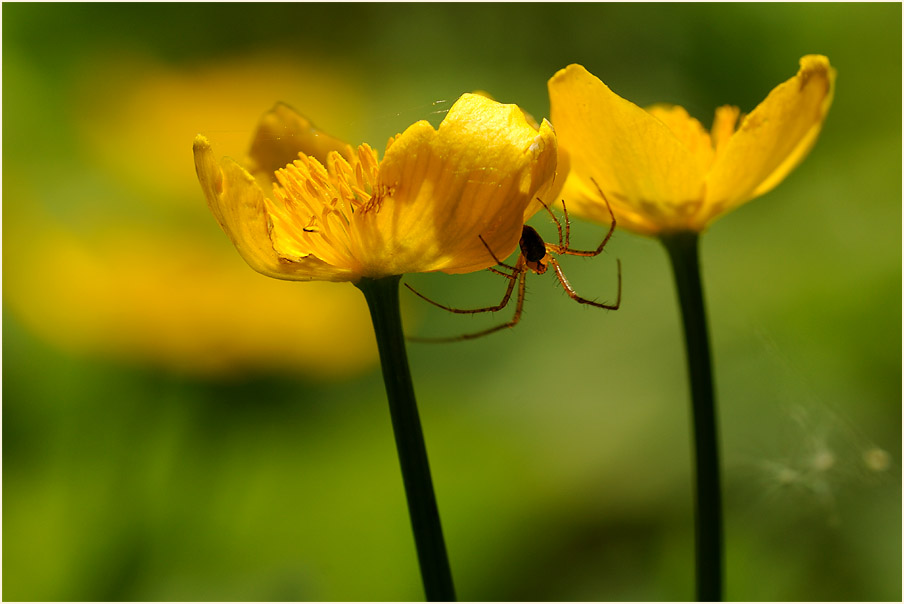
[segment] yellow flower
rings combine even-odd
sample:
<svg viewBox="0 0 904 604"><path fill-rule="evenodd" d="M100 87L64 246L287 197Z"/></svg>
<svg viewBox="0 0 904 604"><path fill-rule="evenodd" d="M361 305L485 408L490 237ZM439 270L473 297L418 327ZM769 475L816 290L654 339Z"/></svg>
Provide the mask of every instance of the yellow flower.
<svg viewBox="0 0 904 604"><path fill-rule="evenodd" d="M738 129L739 108L727 106L718 107L710 133L681 107L658 105L646 111L613 93L606 85L580 65L573 64L555 74L549 82L552 121L555 126L560 148L570 153L571 169L563 191L569 210L595 221L608 222L610 217L596 184L610 201L620 227L652 236L683 231L699 232L720 215L774 188L802 161L815 142L833 99L835 72L825 56L809 55L802 57L797 75L776 87L751 113L741 118Z"/></svg>
<svg viewBox="0 0 904 604"><path fill-rule="evenodd" d="M557 152L555 135L547 121L538 130L530 126L517 106L500 104L477 95L465 94L454 104L437 130L422 120L389 141L382 162L366 143L354 150L316 131L307 120L281 105L265 117L246 169L228 158L217 164L207 139L199 135L194 144L196 171L212 212L250 267L268 276L290 280L358 281L362 277L375 279L414 272L466 273L496 264L480 237L498 258L508 256L519 243L525 212L533 198L554 176ZM293 162L276 169L273 187L265 174L277 167L288 149L301 152Z"/></svg>
<svg viewBox="0 0 904 604"><path fill-rule="evenodd" d="M86 58L79 71L86 76L72 86L66 102L74 105L72 116L73 129L86 153L85 160L109 174L113 183L142 193L135 198L156 211L180 212L173 217L193 219L200 215L203 224L209 227L209 212L200 204L184 204L185 199L197 199L198 181L185 166L184 143L198 132L216 132L216 147L222 154L240 158L247 152L254 125L261 112L278 97L292 98L322 120L333 120L342 124L361 119L365 96L360 84L360 74L348 64L305 60L301 57L263 51L229 58L171 65L141 54L106 53ZM122 140L142 140L142 162L130 161L122 151ZM147 170L146 165L154 165L154 171ZM291 72L294 78L282 77Z"/></svg>
<svg viewBox="0 0 904 604"><path fill-rule="evenodd" d="M35 211L5 208L4 241L14 249L34 248L4 268L3 307L30 332L70 354L159 367L175 373L214 377L276 371L324 379L344 379L368 371L378 360L366 304L357 291L315 282L305 287L260 277L211 245L193 229L158 228L121 221L103 223L99 218L87 232ZM56 271L53 280L40 277L47 266L59 266L62 258L66 269ZM316 318L304 321L285 321L288 312Z"/></svg>

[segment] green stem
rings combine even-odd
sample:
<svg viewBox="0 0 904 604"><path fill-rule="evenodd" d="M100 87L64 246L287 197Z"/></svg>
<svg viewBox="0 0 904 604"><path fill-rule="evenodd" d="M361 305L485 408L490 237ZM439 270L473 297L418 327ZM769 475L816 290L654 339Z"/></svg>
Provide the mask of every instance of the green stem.
<svg viewBox="0 0 904 604"><path fill-rule="evenodd" d="M363 292L369 306L379 351L392 422L425 593L428 601L455 601L455 594L430 472L425 443L418 414L403 335L399 306L399 275L380 279L363 278L355 285Z"/></svg>
<svg viewBox="0 0 904 604"><path fill-rule="evenodd" d="M691 391L695 449L696 486L695 499L697 600L702 601L720 601L722 597L722 515L716 411L707 323L699 265L698 244L699 234L695 232L680 232L660 237L671 259L683 321Z"/></svg>

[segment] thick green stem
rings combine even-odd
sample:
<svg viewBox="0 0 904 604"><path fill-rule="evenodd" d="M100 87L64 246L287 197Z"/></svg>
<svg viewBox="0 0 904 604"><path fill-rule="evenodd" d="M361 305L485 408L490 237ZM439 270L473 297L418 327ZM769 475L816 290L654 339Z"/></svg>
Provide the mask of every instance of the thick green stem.
<svg viewBox="0 0 904 604"><path fill-rule="evenodd" d="M699 601L720 601L722 597L722 568L723 564L722 541L722 518L717 423L708 330L699 265L698 244L699 234L695 232L682 232L662 236L662 241L669 255L674 274L683 322L690 382L694 431L696 488L695 495L697 597Z"/></svg>
<svg viewBox="0 0 904 604"><path fill-rule="evenodd" d="M356 285L364 294L370 310L378 346L394 432L425 593L428 601L455 601L455 594L430 472L425 443L418 414L403 335L399 306L399 276L376 279L362 278Z"/></svg>

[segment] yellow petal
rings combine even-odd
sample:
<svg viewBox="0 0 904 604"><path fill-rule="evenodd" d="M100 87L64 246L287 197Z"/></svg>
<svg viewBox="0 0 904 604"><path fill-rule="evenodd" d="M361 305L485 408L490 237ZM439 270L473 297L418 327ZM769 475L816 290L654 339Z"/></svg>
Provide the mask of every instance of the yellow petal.
<svg viewBox="0 0 904 604"><path fill-rule="evenodd" d="M525 223L538 212L542 210L544 203L548 208L558 204L561 200L562 193L570 171L571 160L567 150L557 145L558 148L556 169L553 178L548 181L536 194L525 210L523 219Z"/></svg>
<svg viewBox="0 0 904 604"><path fill-rule="evenodd" d="M691 160L695 162L699 172L705 174L709 169L712 163L714 155L713 144L709 133L698 120L690 116L682 106L663 104L658 104L646 109L649 113L664 123L672 133L684 146L688 150Z"/></svg>
<svg viewBox="0 0 904 604"><path fill-rule="evenodd" d="M264 172L271 176L278 170L297 159L300 152L317 159L321 164L326 165L329 153L333 151L345 154L349 148L347 144L316 129L312 122L284 103L279 103L261 118L249 154L251 160L249 168L252 173Z"/></svg>
<svg viewBox="0 0 904 604"><path fill-rule="evenodd" d="M559 146L557 162L556 173L536 194L525 210L523 219L526 223L532 216L542 209L544 204L551 206L557 202L570 168L569 153ZM541 126L529 112L521 108L522 112L527 123L534 129L539 131ZM497 100L486 91L478 90L472 93L493 100Z"/></svg>
<svg viewBox="0 0 904 604"><path fill-rule="evenodd" d="M303 258L293 261L282 258L274 251L269 234L269 220L262 191L249 172L228 158L218 166L208 140L199 134L195 140L193 148L197 174L209 206L217 221L245 260L254 270L271 277L288 280L344 280L347 276L343 270L332 267L313 257Z"/></svg>
<svg viewBox="0 0 904 604"><path fill-rule="evenodd" d="M725 105L716 109L715 116L711 130L711 134L713 146L717 155L723 153L726 145L731 138L735 131L735 127L741 110L738 107Z"/></svg>
<svg viewBox="0 0 904 604"><path fill-rule="evenodd" d="M585 208L592 212L594 204L600 212L608 214L591 179L600 185L611 202L621 225L643 232L654 232L664 225L679 221L700 202L705 174L691 152L663 121L614 93L601 81L579 65L573 64L555 74L549 81L551 113L559 144L571 154L571 173L565 186L575 197L565 195L570 208Z"/></svg>
<svg viewBox="0 0 904 604"><path fill-rule="evenodd" d="M508 256L516 247L521 234L525 209L540 188L554 176L556 161L556 141L551 126L545 121L538 131L530 126L518 106L499 104L479 95L465 94L453 105L437 131L424 121L414 124L393 141L380 165L374 198L365 211L355 215L356 227L352 244L353 251L365 267L365 276L437 271L456 273L476 271L497 263L481 241L480 236L500 259Z"/></svg>
<svg viewBox="0 0 904 604"><path fill-rule="evenodd" d="M720 153L707 179L705 214L698 218L703 225L716 216L770 190L783 180L804 158L815 143L832 101L834 90L835 72L826 57L819 55L807 55L801 59L798 74L773 89L763 102L742 120L739 128L725 145L724 153Z"/></svg>

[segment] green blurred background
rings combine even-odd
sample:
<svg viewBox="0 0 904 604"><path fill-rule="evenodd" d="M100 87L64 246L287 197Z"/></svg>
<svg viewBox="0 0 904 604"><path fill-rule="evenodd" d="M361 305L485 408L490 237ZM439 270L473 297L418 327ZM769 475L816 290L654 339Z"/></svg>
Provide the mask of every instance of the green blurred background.
<svg viewBox="0 0 904 604"><path fill-rule="evenodd" d="M672 101L709 125L715 106L728 103L749 111L809 53L827 54L839 72L835 102L820 140L808 159L776 190L716 222L702 241L703 265L714 349L726 486L727 598L744 600L901 600L901 8L900 4L613 5L3 4L3 598L7 600L409 600L423 597L385 399L363 298L350 285L281 283L259 276L246 266L208 213L194 175L190 146L197 131L210 137L218 154L242 155L260 115L278 100L289 102L335 136L376 146L420 118L437 122L460 93L481 88L540 117L548 115L547 78L576 61L638 105ZM564 269L580 294L606 299L614 294L616 256L624 266L624 302L618 313L573 304L550 275L529 277L525 316L517 329L467 343L409 346L411 362L457 589L468 600L685 600L694 597L689 420L680 326L666 257L656 242L619 231L602 257L565 259ZM413 275L409 281L433 298L465 307L494 303L505 288L498 276ZM505 319L448 315L404 294L408 330L424 335L456 335ZM604 229L575 220L574 243L596 246ZM540 214L531 223L551 238L555 228Z"/></svg>

